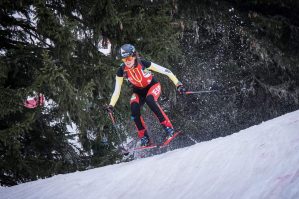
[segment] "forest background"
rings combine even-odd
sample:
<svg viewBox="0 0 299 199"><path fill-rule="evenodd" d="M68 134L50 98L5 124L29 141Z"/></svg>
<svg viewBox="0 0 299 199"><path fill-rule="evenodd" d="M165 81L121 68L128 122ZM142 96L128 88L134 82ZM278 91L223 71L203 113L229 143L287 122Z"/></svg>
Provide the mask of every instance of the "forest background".
<svg viewBox="0 0 299 199"><path fill-rule="evenodd" d="M177 95L174 85L166 77L156 74L162 85L161 105L167 112L177 129L184 131L190 137L199 142L231 134L240 130L299 108L299 3L294 0L253 0L249 1L231 0L216 1L146 0L128 0L122 1L104 0L100 1L94 0L81 1L71 0L49 0L9 1L5 0L0 2L0 90L0 184L7 186L59 174L117 163L123 159L116 149L120 143L104 107L108 103L114 88L115 73L121 61L118 56L118 48L125 43L132 43L144 58L169 68L189 90L207 90L212 87L218 89L219 93L182 96ZM129 109L130 88L124 85L115 112L122 140L136 136ZM150 132L158 138L162 129L145 106L143 112ZM47 105L31 109L24 107L24 101L30 97L37 97L44 94ZM111 46L111 54L105 55L98 50ZM186 140L185 146L192 144Z"/></svg>

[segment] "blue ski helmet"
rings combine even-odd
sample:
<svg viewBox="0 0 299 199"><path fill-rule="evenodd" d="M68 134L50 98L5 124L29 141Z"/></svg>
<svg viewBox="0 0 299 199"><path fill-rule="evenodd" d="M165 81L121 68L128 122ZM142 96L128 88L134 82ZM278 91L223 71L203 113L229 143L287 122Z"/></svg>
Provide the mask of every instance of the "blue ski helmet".
<svg viewBox="0 0 299 199"><path fill-rule="evenodd" d="M134 46L130 44L125 44L121 46L120 50L120 54L121 58L125 58L130 56L134 56L136 54L136 50Z"/></svg>

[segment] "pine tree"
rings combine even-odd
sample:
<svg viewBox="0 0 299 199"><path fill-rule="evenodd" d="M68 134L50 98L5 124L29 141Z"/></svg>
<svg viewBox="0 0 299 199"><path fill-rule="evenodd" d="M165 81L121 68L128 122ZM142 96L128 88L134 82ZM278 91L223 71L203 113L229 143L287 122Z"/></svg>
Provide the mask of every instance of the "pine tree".
<svg viewBox="0 0 299 199"><path fill-rule="evenodd" d="M0 183L4 185L13 185L18 183L85 168L87 165L98 166L114 163L119 157L114 149L119 141L112 130L109 120L103 107L108 101L113 90L115 72L119 61L115 60L119 46L124 43L132 43L140 50L144 52L144 56L156 59L163 63L167 63L170 57L174 56L177 51L177 36L171 26L171 9L167 1L160 3L154 3L147 1L128 1L120 2L108 0L100 1L93 0L83 1L68 0L56 1L1 1L0 6L0 41L0 62L1 66L0 77L0 122L0 152L1 156L0 167ZM43 94L50 105L29 109L24 107L24 102L28 96L38 96ZM83 149L78 149L69 142L75 135L68 130L66 125L76 124ZM112 52L110 56L105 56L98 51L98 42L109 39L112 44ZM119 118L127 117L128 107L128 95L123 94L124 98L118 101ZM103 136L108 136L108 147L100 141ZM127 136L125 131L122 136Z"/></svg>

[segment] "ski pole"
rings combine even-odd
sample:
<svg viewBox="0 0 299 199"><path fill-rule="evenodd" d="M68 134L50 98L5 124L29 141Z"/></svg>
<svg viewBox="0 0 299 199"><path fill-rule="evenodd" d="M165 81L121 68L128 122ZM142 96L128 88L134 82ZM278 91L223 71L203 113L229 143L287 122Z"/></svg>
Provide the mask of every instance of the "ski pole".
<svg viewBox="0 0 299 199"><path fill-rule="evenodd" d="M113 126L117 125L116 124L115 119L112 113L110 112L108 113L112 122Z"/></svg>
<svg viewBox="0 0 299 199"><path fill-rule="evenodd" d="M121 148L123 152L124 151L125 152L122 154L127 155L129 154L128 149L127 151L123 145L122 139L121 139L119 131L116 125L116 122L114 117L112 113L110 112L108 113L111 120L114 128L116 131L116 133L121 144Z"/></svg>
<svg viewBox="0 0 299 199"><path fill-rule="evenodd" d="M209 93L218 92L218 90L203 90L201 91L186 91L185 93L186 95L193 94L198 94Z"/></svg>

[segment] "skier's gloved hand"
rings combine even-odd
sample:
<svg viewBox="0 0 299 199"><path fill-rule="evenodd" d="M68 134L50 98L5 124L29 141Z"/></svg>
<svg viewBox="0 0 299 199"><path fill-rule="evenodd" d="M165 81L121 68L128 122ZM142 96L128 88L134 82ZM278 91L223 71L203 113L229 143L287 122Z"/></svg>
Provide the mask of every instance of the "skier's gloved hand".
<svg viewBox="0 0 299 199"><path fill-rule="evenodd" d="M209 90L214 90L215 91L219 90L219 88L216 82L214 81L210 87L209 86Z"/></svg>
<svg viewBox="0 0 299 199"><path fill-rule="evenodd" d="M179 84L177 87L177 92L181 95L186 94L186 90L187 91L185 87L184 88L183 84Z"/></svg>
<svg viewBox="0 0 299 199"><path fill-rule="evenodd" d="M112 115L114 111L114 107L111 105L107 105L106 110L108 113L112 113Z"/></svg>

